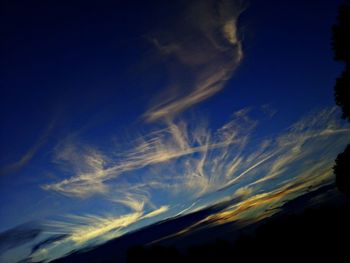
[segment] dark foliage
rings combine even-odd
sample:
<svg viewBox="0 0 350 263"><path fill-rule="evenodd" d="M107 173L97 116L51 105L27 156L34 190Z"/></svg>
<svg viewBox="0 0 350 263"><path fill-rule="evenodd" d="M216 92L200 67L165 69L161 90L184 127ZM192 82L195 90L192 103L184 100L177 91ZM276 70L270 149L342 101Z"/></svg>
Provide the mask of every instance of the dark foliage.
<svg viewBox="0 0 350 263"><path fill-rule="evenodd" d="M337 79L335 87L335 100L337 105L341 107L342 111L342 118L346 119L350 122L350 63L348 63L345 70L344 71L341 76ZM350 31L349 33L349 39L350 37Z"/></svg>
<svg viewBox="0 0 350 263"><path fill-rule="evenodd" d="M332 42L335 59L346 63L345 69L342 74L337 80L334 89L335 101L337 105L341 107L342 111L342 118L346 119L350 122L350 0L340 6L336 25L333 26L333 38ZM339 190L350 196L350 171L349 167L350 159L350 145L348 145L345 151L338 155L334 169L334 173L336 177L336 183Z"/></svg>
<svg viewBox="0 0 350 263"><path fill-rule="evenodd" d="M350 145L348 145L344 152L338 155L336 161L335 160L334 172L336 175L336 184L339 190L344 193L348 195L350 198L350 173L349 175L350 167Z"/></svg>
<svg viewBox="0 0 350 263"><path fill-rule="evenodd" d="M342 118L350 120L350 97L349 93L350 87L350 0L340 6L336 24L333 27L333 35L332 44L333 48L334 56L336 60L345 62L346 66L344 71L340 77L337 80L335 88L335 100L337 104L342 108L343 113Z"/></svg>
<svg viewBox="0 0 350 263"><path fill-rule="evenodd" d="M334 54L336 60L344 61L348 63L350 62L350 36L349 38L350 30L350 0L340 6L336 24L333 27L333 38L332 43Z"/></svg>

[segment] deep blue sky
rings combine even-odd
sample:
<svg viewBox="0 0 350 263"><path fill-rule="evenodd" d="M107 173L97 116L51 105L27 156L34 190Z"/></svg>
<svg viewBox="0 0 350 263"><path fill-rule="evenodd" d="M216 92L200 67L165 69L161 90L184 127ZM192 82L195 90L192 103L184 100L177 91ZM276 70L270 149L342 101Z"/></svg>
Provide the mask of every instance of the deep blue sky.
<svg viewBox="0 0 350 263"><path fill-rule="evenodd" d="M342 1L256 1L252 0L241 5L235 3L226 10L213 3L215 10L198 5L191 6L185 1L96 1L2 1L0 11L1 52L0 141L0 232L29 221L47 220L66 215L108 215L119 217L131 211L145 214L166 207L165 217L175 214L199 198L205 198L209 204L220 197L211 194L223 187L233 187L229 195L237 189L255 186L251 180L281 171L281 181L286 182L292 178L287 168L293 167L301 173L313 163L328 159L322 171L330 169L333 157L345 144L347 137L331 136L321 143L330 146L322 152L313 141L309 142L304 132L321 134L332 129L341 131L345 128L334 112L333 85L343 66L333 60L331 45L331 27L336 21L337 8ZM231 120L236 117L229 131L238 135L238 146L226 150L232 155L230 160L221 160L225 165L241 156L243 161L236 166L237 174L247 174L256 169L254 165L270 155L274 158L282 151L285 136L296 139L298 147L305 147L309 157L300 160L296 157L284 162L278 159L267 171L257 170L248 181L236 181L232 178L216 179L208 171L217 165L215 158L221 154L214 149L224 135L214 135L215 131ZM221 68L227 76L214 83L221 89L201 100L153 120L149 116L158 109L185 101L187 95L209 82L218 75ZM133 169L116 172L124 163L135 162L131 154L140 154L142 143L163 139L153 152L152 161L169 153L173 157L158 169L158 160L150 165L132 163ZM177 178L193 169L194 173L201 173L198 169L202 152L209 163L204 166L203 185L194 185L190 174L185 180L189 191L183 194ZM84 187L92 181L73 181L81 175L94 176L100 172L109 178ZM270 189L276 184L272 184L246 191L248 195ZM131 186L148 184L151 189L128 192ZM209 138L198 135L203 123L207 123ZM59 190L56 183L74 178ZM287 129L299 121L304 126L299 129ZM137 209L127 202L131 200L143 207ZM160 174L171 174L171 178L159 179ZM313 120L302 119L311 113L315 115ZM266 141L275 142L266 148L262 146ZM233 114L242 109L250 109L243 113ZM239 31L236 35L230 26L234 26ZM221 174L222 168L211 173ZM250 144L245 143L245 137L249 137ZM148 151L141 157L147 159ZM163 137L156 137L165 130ZM186 160L189 151L192 157ZM164 138L170 134L169 142ZM213 150L202 150L207 146Z"/></svg>
<svg viewBox="0 0 350 263"><path fill-rule="evenodd" d="M1 17L2 36L1 51L1 122L5 129L1 129L1 165L19 157L32 143L51 120L59 117L64 119L63 129L71 130L83 125L92 116L102 114L107 122L112 116L118 126L127 125L138 117L147 106L145 102L162 83L164 77L159 74L159 69L153 69L146 64L153 51L145 38L152 28L172 14L174 7L160 1L150 4L142 1L94 3L83 1L48 3L40 1L35 4L12 1L5 1ZM225 118L233 110L248 106L259 106L263 104L269 104L280 112L277 116L283 125L297 118L307 110L333 104L332 86L343 65L334 62L331 47L331 26L334 22L339 1L251 1L239 21L243 28L245 57L238 71L225 89L214 98L200 106L205 108L213 106L222 101L219 114L212 114ZM135 104L139 107L129 106Z"/></svg>

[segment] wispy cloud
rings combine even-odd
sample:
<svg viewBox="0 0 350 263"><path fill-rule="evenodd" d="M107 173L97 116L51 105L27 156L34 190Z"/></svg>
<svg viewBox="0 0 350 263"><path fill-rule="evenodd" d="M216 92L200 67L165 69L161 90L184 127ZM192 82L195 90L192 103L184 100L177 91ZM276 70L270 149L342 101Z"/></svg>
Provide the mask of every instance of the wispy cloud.
<svg viewBox="0 0 350 263"><path fill-rule="evenodd" d="M108 173L107 169L105 168L107 157L102 155L100 152L92 148L81 146L81 149L80 147L70 142L70 141L57 149L56 150L56 154L54 162L60 165L63 169L75 172L77 176L67 179L55 184L43 186L44 189L49 190L54 190L71 195L85 197L92 193L103 193L107 191L107 185L103 184L103 179Z"/></svg>
<svg viewBox="0 0 350 263"><path fill-rule="evenodd" d="M155 187L160 186L165 177L176 179L178 175L170 176L174 174L181 174L186 180L186 184L191 188L196 188L198 183L205 183L200 189L211 187L209 183L216 186L221 178L214 175L214 170L222 166L222 162L232 154L228 152L234 144L236 149L241 149L246 142L249 135L256 123L247 117L245 112L239 111L230 122L212 134L205 126L198 123L199 127L190 128L183 122L176 123L168 121L165 128L137 138L134 143L135 145L120 155L124 157L113 160L107 159L106 155L89 148L80 149L69 144L59 151L56 158L69 164L75 175L59 182L42 186L46 190L53 190L71 196L86 197L92 194L108 192L109 187L104 183L124 174L137 171L152 166L157 166L162 169L167 168L164 174L168 174L157 184L150 175L147 179L147 184ZM211 171L207 171L207 164L211 164ZM135 189L138 184L134 184L130 186ZM123 189L128 189L124 182ZM232 171L232 163L229 167ZM211 157L207 158L210 152ZM125 200L120 202L129 202ZM209 179L210 174L213 174Z"/></svg>
<svg viewBox="0 0 350 263"><path fill-rule="evenodd" d="M171 63L175 63L170 73L174 77L168 89L155 97L150 108L144 115L147 121L170 118L182 111L212 96L221 90L241 61L243 57L242 44L238 34L237 21L243 9L241 1L226 0L212 1L193 1L187 2L187 7L183 14L178 15L176 21L171 21L169 27L161 30L152 37L151 40L162 56L171 60Z"/></svg>
<svg viewBox="0 0 350 263"><path fill-rule="evenodd" d="M342 127L336 120L335 109L323 111L312 117L306 118L290 127L287 131L276 138L263 139L259 142L252 142L256 145L253 149L251 138L258 123L249 118L249 112L245 110L235 113L233 119L214 132L209 131L204 124L189 125L182 121L176 123L168 121L164 129L157 130L147 135L138 137L126 151L114 159L91 148L79 148L70 144L66 146L57 153L59 160L67 162L75 173L72 177L42 187L47 190L53 190L70 196L87 197L97 193L112 195L112 193L122 193L123 198L117 197L110 199L137 210L141 210L146 202L151 204L151 196L150 189L168 188L172 192L184 192L197 197L216 190L245 182L254 186L287 175L296 174L306 166L305 161L314 158L313 154L322 150L316 142L324 141L323 145L328 145L324 150L329 155L334 154L333 150L346 141L347 127ZM331 137L335 142L329 143ZM329 160L333 160L331 155Z"/></svg>
<svg viewBox="0 0 350 263"><path fill-rule="evenodd" d="M55 121L53 121L48 124L43 133L31 147L16 161L6 165L0 168L0 176L10 174L19 171L29 163L34 157L43 145L47 142L48 138L52 131L54 127L55 123Z"/></svg>
<svg viewBox="0 0 350 263"><path fill-rule="evenodd" d="M28 224L21 225L9 230L4 232L0 234L0 253L8 249L24 244L33 240L42 232L42 230L40 226L28 223Z"/></svg>
<svg viewBox="0 0 350 263"><path fill-rule="evenodd" d="M47 223L46 226L53 236L57 236L60 238L53 239L49 242L43 244L32 253L30 257L32 261L41 261L49 259L51 260L69 253L76 248L80 248L99 244L111 239L118 237L128 232L128 227L137 222L143 219L155 217L169 210L169 206L162 206L148 213L144 213L143 211L138 211L119 216L111 215L105 215L101 216L91 215L78 216L74 215L66 216L65 221L52 221Z"/></svg>
<svg viewBox="0 0 350 263"><path fill-rule="evenodd" d="M184 121L166 121L164 127L137 138L125 146L125 151L116 154L112 148L109 152L103 152L93 148L69 143L57 149L55 162L63 166L65 171L74 173L64 180L42 186L47 190L53 190L71 197L86 198L96 194L102 194L106 201L128 208L128 212L116 215L101 215L71 216L63 222L56 222L51 226L56 229L52 234L65 234L65 238L36 252L36 257L42 259L57 251L68 253L74 247L87 245L98 240L103 241L122 235L144 219L162 215L175 216L180 211L172 209L187 201L189 207L181 207L181 213L187 213L198 209L198 205L205 206L222 200L220 193L224 191L233 198L239 197L237 202L227 209L206 219L191 227L188 231L205 225L226 223L235 221L253 222L271 215L286 201L331 181L332 169L334 157L349 140L349 128L340 122L335 109L327 109L309 116L292 125L278 136L271 138L258 138L253 135L259 124L250 117L249 110L244 109L233 114L232 119L214 132L207 128L206 122L189 123Z"/></svg>
<svg viewBox="0 0 350 263"><path fill-rule="evenodd" d="M162 206L159 208L149 213L142 217L145 218L149 218L157 216L169 210L169 206L165 205L163 206Z"/></svg>
<svg viewBox="0 0 350 263"><path fill-rule="evenodd" d="M154 243L171 238L188 234L202 229L224 224L235 222L237 226L245 226L269 217L279 212L282 206L287 202L310 191L310 189L314 190L326 184L331 182L332 168L322 163L311 168L306 169L303 173L293 180L285 181L280 185L268 191L262 192L247 186L240 188L235 192L233 197L243 197L240 202L234 203L230 206L195 223L194 224L168 236L166 236L152 242Z"/></svg>

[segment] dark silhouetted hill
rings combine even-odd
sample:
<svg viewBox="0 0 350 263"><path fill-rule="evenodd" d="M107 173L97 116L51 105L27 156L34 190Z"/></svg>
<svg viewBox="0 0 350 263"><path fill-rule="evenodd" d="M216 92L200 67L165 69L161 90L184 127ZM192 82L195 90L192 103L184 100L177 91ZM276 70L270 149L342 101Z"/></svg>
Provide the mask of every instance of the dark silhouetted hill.
<svg viewBox="0 0 350 263"><path fill-rule="evenodd" d="M243 227L238 226L235 222L217 226L200 227L200 230L191 232L186 235L174 236L171 235L199 221L207 216L226 208L230 202L224 203L187 215L166 220L126 235L86 251L77 251L54 262L143 262L234 262L240 260L249 260L257 259L284 262L287 258L297 260L323 255L334 258L341 256L346 256L348 243L346 240L350 237L349 216L350 201L337 191L334 184L330 184L305 194L284 204L275 215L262 221Z"/></svg>
<svg viewBox="0 0 350 263"><path fill-rule="evenodd" d="M347 262L349 255L350 220L349 205L343 205L339 207L320 207L316 209L309 209L304 213L297 215L287 215L268 221L256 228L253 234L242 234L235 242L219 239L211 243L189 247L187 251L181 254L173 247L156 246L146 247L136 247L129 250L127 262L131 263L138 262L237 262L241 261L248 262L256 261L279 262L295 262L307 260L314 261L321 259L331 262Z"/></svg>

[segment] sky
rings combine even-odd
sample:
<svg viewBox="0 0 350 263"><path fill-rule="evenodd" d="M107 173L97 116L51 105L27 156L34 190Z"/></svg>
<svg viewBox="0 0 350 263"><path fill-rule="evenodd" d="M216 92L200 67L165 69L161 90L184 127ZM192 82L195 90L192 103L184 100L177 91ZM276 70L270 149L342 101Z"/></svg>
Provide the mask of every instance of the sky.
<svg viewBox="0 0 350 263"><path fill-rule="evenodd" d="M217 223L245 219L257 221L270 215L266 210L333 181L332 168L336 155L344 149L350 138L348 125L342 120L333 98L333 86L344 65L334 61L331 46L331 27L336 21L337 8L342 1L259 1L255 0L181 1L36 1L1 1L0 119L0 198L0 259L12 262L29 257L34 260L50 260L86 246L100 243L161 220L194 211L227 199L238 197L240 201L223 214L214 215L206 220ZM21 238L8 239L10 228ZM33 245L50 240L34 250ZM255 209L242 214L246 207Z"/></svg>

